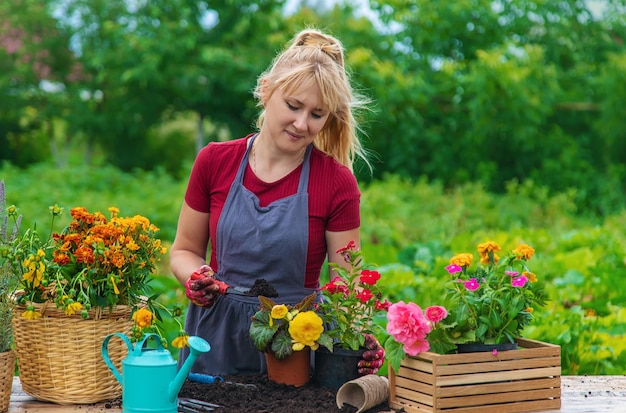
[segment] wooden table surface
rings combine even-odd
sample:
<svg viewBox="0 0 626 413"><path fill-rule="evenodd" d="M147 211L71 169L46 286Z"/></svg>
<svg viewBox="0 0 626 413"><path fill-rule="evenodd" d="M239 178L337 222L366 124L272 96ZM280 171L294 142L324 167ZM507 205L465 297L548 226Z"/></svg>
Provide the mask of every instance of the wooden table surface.
<svg viewBox="0 0 626 413"><path fill-rule="evenodd" d="M560 410L549 410L552 413L626 413L626 376L563 376L561 388L562 405ZM59 413L74 412L93 413L98 412L117 413L122 412L120 408L101 403L92 405L61 405L36 401L31 397L23 393L19 379L15 376L8 413ZM217 409L221 412L226 413L227 410Z"/></svg>

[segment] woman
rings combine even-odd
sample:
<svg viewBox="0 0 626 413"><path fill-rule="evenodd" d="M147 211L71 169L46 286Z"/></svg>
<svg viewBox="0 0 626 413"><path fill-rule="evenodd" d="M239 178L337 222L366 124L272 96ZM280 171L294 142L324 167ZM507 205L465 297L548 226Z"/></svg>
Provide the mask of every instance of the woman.
<svg viewBox="0 0 626 413"><path fill-rule="evenodd" d="M290 47L277 56L269 69L259 77L254 94L263 109L257 123L258 133L228 142L211 143L202 149L193 166L179 219L176 237L171 250L171 269L192 301L187 316L185 329L189 334L203 337L212 345L211 351L200 356L193 367L194 372L217 375L265 373L265 357L254 348L248 334L251 316L259 309L258 298L225 293L226 286L250 289L258 278L266 279L276 290L282 303L294 304L318 288L321 268L325 260L345 264L336 251L351 241L359 242L360 215L359 211L360 193L351 167L355 156L365 157L356 133L357 127L352 109L363 104L353 93L344 67L343 48L337 39L315 30L304 30L297 35ZM362 362L366 373L376 372L381 363L384 353L376 341L367 337L372 349ZM209 242L211 248L210 267L204 262ZM180 362L188 355L186 350L181 352Z"/></svg>

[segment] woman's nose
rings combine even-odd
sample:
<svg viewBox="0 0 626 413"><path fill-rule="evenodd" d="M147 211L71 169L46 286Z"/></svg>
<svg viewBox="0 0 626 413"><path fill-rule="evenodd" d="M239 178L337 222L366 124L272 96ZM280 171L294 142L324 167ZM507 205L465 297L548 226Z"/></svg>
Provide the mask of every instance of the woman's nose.
<svg viewBox="0 0 626 413"><path fill-rule="evenodd" d="M293 123L294 127L299 131L303 131L307 129L307 114L303 112L298 114Z"/></svg>

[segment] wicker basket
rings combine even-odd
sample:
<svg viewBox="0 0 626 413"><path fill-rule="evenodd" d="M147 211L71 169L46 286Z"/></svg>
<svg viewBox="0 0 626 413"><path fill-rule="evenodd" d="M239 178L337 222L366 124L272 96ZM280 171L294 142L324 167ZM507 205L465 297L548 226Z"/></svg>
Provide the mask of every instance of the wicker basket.
<svg viewBox="0 0 626 413"><path fill-rule="evenodd" d="M28 320L20 316L25 309L24 305L18 305L15 310L13 319L14 335L21 383L23 391L41 401L48 401L60 404L89 404L121 397L121 386L102 359L101 348L104 338L109 334L117 332L129 335L133 324L131 319L132 307L121 305L102 309L98 308L90 310L90 319L82 319L80 314L69 316L55 307L54 303L32 304L43 316L35 320ZM127 354L127 347L119 338L110 342L108 349L110 358L120 371L121 363Z"/></svg>
<svg viewBox="0 0 626 413"><path fill-rule="evenodd" d="M0 413L4 413L8 411L12 389L13 378L15 369L15 352L11 350L0 353Z"/></svg>

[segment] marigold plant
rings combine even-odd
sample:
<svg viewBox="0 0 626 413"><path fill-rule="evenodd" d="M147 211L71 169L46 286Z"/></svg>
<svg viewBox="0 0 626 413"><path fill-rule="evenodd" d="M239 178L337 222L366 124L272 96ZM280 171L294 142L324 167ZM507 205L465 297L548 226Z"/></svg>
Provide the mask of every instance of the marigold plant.
<svg viewBox="0 0 626 413"><path fill-rule="evenodd" d="M447 303L450 315L440 327L445 331L448 342L443 344L440 350L451 349L454 345L466 343L497 344L508 342L513 343L521 334L524 328L532 322L534 309L545 306L547 297L536 276L529 268L528 261L535 255L535 250L527 244L521 244L516 248L500 257L501 247L491 240L478 245L479 261L472 270L473 255L466 253L458 254L452 257L446 269L450 276Z"/></svg>
<svg viewBox="0 0 626 413"><path fill-rule="evenodd" d="M159 230L144 216L120 217L118 208L109 208L111 215L108 220L101 212L91 213L82 206L71 209L71 221L62 233L53 233L51 238L42 242L36 230L28 231L15 247L15 260L20 264L15 266L22 274L23 293L19 300L24 303L38 303L52 301L68 315L80 314L86 319L92 307L106 307L120 304L134 306L149 292L148 284L161 256L167 252L156 235ZM53 217L60 215L63 211L56 206L51 208ZM29 318L38 316L29 309L25 316Z"/></svg>
<svg viewBox="0 0 626 413"><path fill-rule="evenodd" d="M97 308L105 309L117 305L128 305L132 307L134 324L131 340L139 340L146 333L156 333L163 337L160 325L163 312L179 324L179 333L174 345L178 347L185 344L187 335L178 319L182 316L182 308L167 308L156 301L157 295L150 296L151 288L149 284L161 258L167 251L157 236L159 229L143 216L121 217L117 208L109 208L110 218L99 212L89 212L85 207L76 207L70 210L71 222L60 232L54 232L55 220L62 215L63 209L55 205L50 207L51 223L48 237L43 238L36 226L29 228L4 247L0 263L19 276L20 284L15 300L26 307L21 316L27 319L36 319L42 316L35 304L48 302L63 310L67 316L79 315L86 319L90 317L90 310ZM13 205L6 213L17 220L18 210Z"/></svg>

